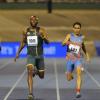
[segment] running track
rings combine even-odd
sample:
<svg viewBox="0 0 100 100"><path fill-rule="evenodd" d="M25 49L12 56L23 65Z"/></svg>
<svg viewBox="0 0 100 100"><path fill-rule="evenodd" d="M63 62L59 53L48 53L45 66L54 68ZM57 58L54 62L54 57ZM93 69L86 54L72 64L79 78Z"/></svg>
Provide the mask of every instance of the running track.
<svg viewBox="0 0 100 100"><path fill-rule="evenodd" d="M41 80L37 75L34 79L34 94L36 99L34 100L100 100L100 58L93 58L90 63L85 63L85 71L83 74L83 82L82 89L81 94L82 92L82 97L78 99L75 98L75 85L76 75L74 76L74 80L73 80L70 82L67 81L64 73L65 71L65 67L66 63L65 59L57 59L54 58L50 59L45 59L45 64L46 68L45 79ZM0 62L0 100L27 100L27 93L28 95L26 76L27 78L27 72L25 68L25 65L26 59L18 59L16 63L12 60L14 59L1 59Z"/></svg>

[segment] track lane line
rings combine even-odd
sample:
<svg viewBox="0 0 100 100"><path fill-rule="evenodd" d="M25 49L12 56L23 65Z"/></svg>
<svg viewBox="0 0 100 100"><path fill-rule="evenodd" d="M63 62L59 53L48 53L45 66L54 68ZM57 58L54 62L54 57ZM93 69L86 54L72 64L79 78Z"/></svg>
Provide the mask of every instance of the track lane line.
<svg viewBox="0 0 100 100"><path fill-rule="evenodd" d="M4 100L7 100L10 95L18 84L22 79L23 78L25 73L26 73L26 68L24 71L17 80L10 90L6 95L4 98Z"/></svg>
<svg viewBox="0 0 100 100"><path fill-rule="evenodd" d="M93 76L90 72L85 69L84 70L87 74L93 81L99 88L100 90L100 84Z"/></svg>
<svg viewBox="0 0 100 100"><path fill-rule="evenodd" d="M58 78L57 65L56 59L54 59L54 69L56 81L56 90L57 96L57 100L60 100L60 96L59 89Z"/></svg>
<svg viewBox="0 0 100 100"><path fill-rule="evenodd" d="M3 65L0 66L0 70L6 67L7 67L7 65L12 63L11 59L9 62L8 60L8 62L3 64Z"/></svg>

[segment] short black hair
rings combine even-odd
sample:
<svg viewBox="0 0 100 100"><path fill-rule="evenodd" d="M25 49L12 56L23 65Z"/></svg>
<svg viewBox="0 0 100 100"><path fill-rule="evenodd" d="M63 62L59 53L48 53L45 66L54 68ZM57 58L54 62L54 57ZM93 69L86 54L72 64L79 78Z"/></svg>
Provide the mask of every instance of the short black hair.
<svg viewBox="0 0 100 100"><path fill-rule="evenodd" d="M81 29L81 23L80 22L76 22L73 24L73 28L75 25L79 25Z"/></svg>

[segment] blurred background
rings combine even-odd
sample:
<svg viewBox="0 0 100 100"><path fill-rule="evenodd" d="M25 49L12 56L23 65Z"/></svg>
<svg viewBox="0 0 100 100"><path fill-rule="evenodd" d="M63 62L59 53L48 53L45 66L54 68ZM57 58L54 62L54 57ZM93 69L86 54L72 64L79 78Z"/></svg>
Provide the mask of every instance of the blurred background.
<svg viewBox="0 0 100 100"><path fill-rule="evenodd" d="M17 63L14 63L13 59L15 56L19 46L19 42L21 39L23 31L28 25L29 27L29 19L31 15L35 15L39 17L39 25L45 28L48 34L49 40L51 41L50 45L48 45L44 44L44 52L45 60L46 72L46 76L44 80L43 81L39 80L36 76L34 85L35 91L35 96L43 99L35 99L38 100L66 100L66 96L68 100L72 100L75 97L73 89L75 89L75 85L76 83L75 78L71 84L70 85L68 81L66 81L65 72L66 60L65 61L66 52L66 48L62 47L61 43L65 38L67 33L69 33L73 31L72 29L73 23L77 21L81 23L82 24L82 28L81 32L85 37L85 42L87 50L89 53L91 57L91 61L90 63L84 62L85 69L88 70L84 72L84 83L82 87L82 95L83 95L81 100L100 100L100 45L100 0L0 0L0 38L2 42L0 44L2 48L2 49L0 53L0 58L4 58L5 59L0 59L0 100L26 100L28 91L27 88L27 84L26 79L27 75L25 71L26 58L20 60L19 59ZM26 57L26 53L27 51L25 47L21 53L21 57ZM19 83L17 82L20 81ZM48 94L50 95L45 95Z"/></svg>
<svg viewBox="0 0 100 100"><path fill-rule="evenodd" d="M91 51L91 55L93 56L97 55L97 54L94 43L95 45L95 42L98 49L98 43L96 42L100 40L100 34L99 36L100 30L100 0L0 0L0 36L3 42L4 41L20 41L23 30L29 25L29 18L31 15L35 15L39 17L39 24L44 27L45 27L48 33L49 39L54 42L57 41L63 41L67 33L72 32L72 27L73 23L77 21L81 23L82 25L82 33L85 35L86 39L86 45L90 46L88 47L89 51ZM99 48L98 50L100 51Z"/></svg>

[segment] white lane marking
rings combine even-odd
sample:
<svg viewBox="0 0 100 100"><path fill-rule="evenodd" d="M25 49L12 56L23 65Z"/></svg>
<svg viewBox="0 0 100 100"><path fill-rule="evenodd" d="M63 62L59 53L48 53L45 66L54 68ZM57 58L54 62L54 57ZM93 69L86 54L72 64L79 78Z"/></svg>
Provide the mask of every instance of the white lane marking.
<svg viewBox="0 0 100 100"><path fill-rule="evenodd" d="M17 80L10 90L6 95L4 98L4 100L7 100L10 95L13 91L17 85L21 80L26 72L26 68L24 71Z"/></svg>
<svg viewBox="0 0 100 100"><path fill-rule="evenodd" d="M93 81L99 88L100 90L100 83L94 78L92 74L85 69L84 70Z"/></svg>
<svg viewBox="0 0 100 100"><path fill-rule="evenodd" d="M57 100L60 100L60 95L59 90L58 77L57 66L56 59L54 59L54 68L56 81L56 90L57 96Z"/></svg>
<svg viewBox="0 0 100 100"><path fill-rule="evenodd" d="M3 65L0 66L0 70L4 68L5 66L6 68L8 64L12 63L12 61L8 61L8 62L3 64Z"/></svg>

